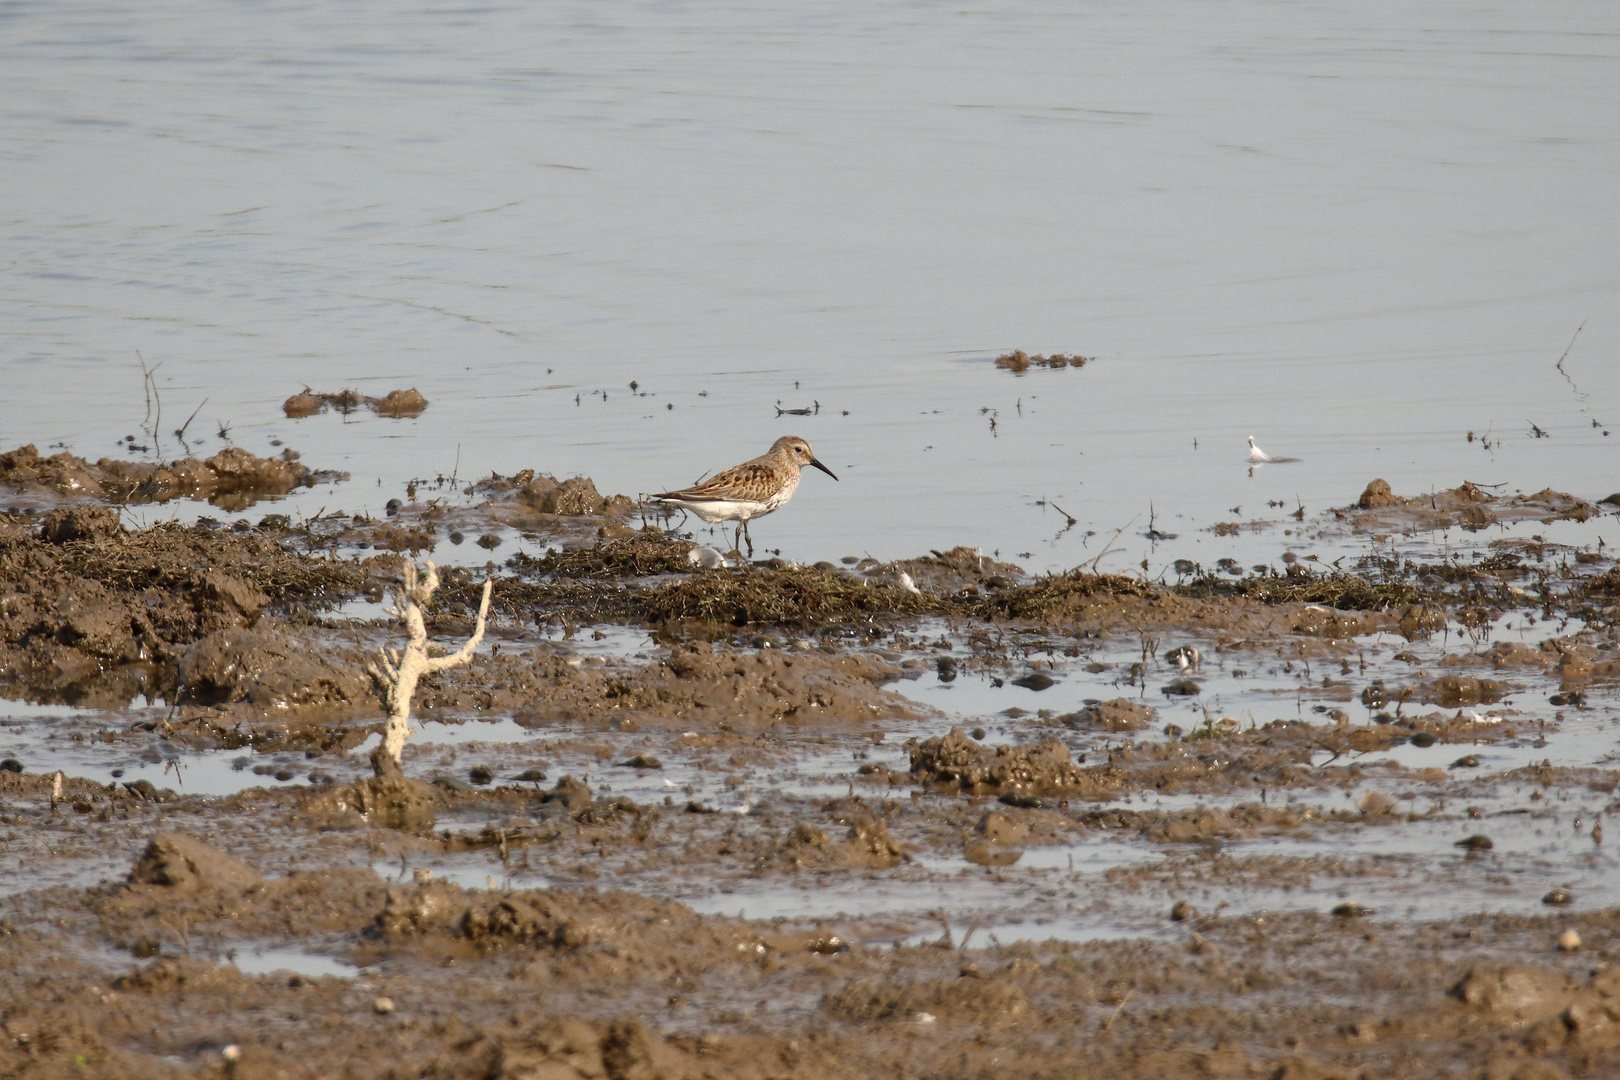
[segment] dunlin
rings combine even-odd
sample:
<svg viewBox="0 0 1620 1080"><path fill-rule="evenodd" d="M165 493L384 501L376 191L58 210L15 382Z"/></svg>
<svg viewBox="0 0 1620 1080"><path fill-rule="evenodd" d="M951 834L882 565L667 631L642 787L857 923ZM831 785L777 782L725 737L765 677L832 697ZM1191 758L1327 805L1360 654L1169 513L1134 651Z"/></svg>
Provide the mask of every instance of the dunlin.
<svg viewBox="0 0 1620 1080"><path fill-rule="evenodd" d="M724 471L691 487L650 496L653 501L688 510L710 524L733 520L738 523L734 543L747 542L750 557L753 551L748 525L749 520L775 511L790 499L799 482L801 467L808 465L820 469L837 481L836 475L816 458L809 444L800 437L785 436L778 439L765 454Z"/></svg>

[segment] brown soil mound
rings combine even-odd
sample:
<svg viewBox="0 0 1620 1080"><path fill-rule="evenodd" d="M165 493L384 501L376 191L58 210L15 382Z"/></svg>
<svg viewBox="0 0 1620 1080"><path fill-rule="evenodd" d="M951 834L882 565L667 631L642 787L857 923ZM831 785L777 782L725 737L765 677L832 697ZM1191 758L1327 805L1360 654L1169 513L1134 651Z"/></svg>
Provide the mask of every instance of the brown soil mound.
<svg viewBox="0 0 1620 1080"><path fill-rule="evenodd" d="M1019 349L996 358L994 366L1021 376L1032 367L1054 369L1082 367L1093 359L1079 355L1053 354L1049 356L1036 355L1032 356Z"/></svg>
<svg viewBox="0 0 1620 1080"><path fill-rule="evenodd" d="M129 874L129 883L158 886L190 892L204 890L243 892L262 884L262 877L250 867L215 847L180 833L163 833L154 837Z"/></svg>
<svg viewBox="0 0 1620 1080"><path fill-rule="evenodd" d="M977 549L957 547L945 552L935 551L928 557L896 561L887 568L894 572L903 571L909 574L917 585L925 591L939 593L966 593L974 595L996 589L1004 589L1027 579L1022 567L983 556Z"/></svg>
<svg viewBox="0 0 1620 1080"><path fill-rule="evenodd" d="M288 398L283 405L284 414L290 418L303 418L332 408L345 415L365 407L380 415L396 418L418 416L425 410L429 403L415 388L392 391L380 398L366 396L352 390L346 390L335 393L316 393L307 388Z"/></svg>
<svg viewBox="0 0 1620 1080"><path fill-rule="evenodd" d="M706 731L723 724L738 732L759 732L780 724L864 724L881 719L918 717L917 705L879 687L899 677L899 668L875 657L763 649L756 653L717 650L705 641L679 645L661 662L631 669L576 665L550 653L480 659L466 675L435 690L426 688L418 699L428 708L474 707L511 710L518 723L532 727L561 723L618 726L690 727Z"/></svg>
<svg viewBox="0 0 1620 1080"><path fill-rule="evenodd" d="M577 476L561 482L548 474L538 474L532 469L525 469L510 478L494 474L474 485L474 490L489 496L493 503L512 504L540 514L568 516L599 515L610 512L620 514L628 513L634 504L623 494L604 499L590 478Z"/></svg>
<svg viewBox="0 0 1620 1080"><path fill-rule="evenodd" d="M1582 521L1601 513L1595 505L1578 497L1548 489L1529 495L1497 496L1467 480L1455 488L1431 494L1405 497L1394 494L1386 480L1376 479L1370 482L1354 505L1333 512L1341 520L1348 520L1357 532L1388 531L1396 532L1459 526L1472 532L1496 524L1532 520L1550 521L1568 519Z"/></svg>
<svg viewBox="0 0 1620 1080"><path fill-rule="evenodd" d="M207 459L185 458L165 465L103 458L93 464L65 451L43 459L31 444L0 455L0 483L27 493L49 493L60 498L128 504L163 502L179 498L200 499L235 513L263 498L284 495L296 488L347 478L347 474L313 471L295 460L257 457L242 448L231 447Z"/></svg>
<svg viewBox="0 0 1620 1080"><path fill-rule="evenodd" d="M173 701L183 697L184 680L176 671L192 644L217 632L252 628L270 611L292 613L341 601L364 587L367 576L358 566L302 557L261 536L226 532L204 526L161 525L136 533L123 532L105 507L83 507L52 513L39 528L15 518L0 518L0 679L35 699L122 705L138 693ZM229 701L244 682L266 677L264 664L254 674L244 670L216 677L204 696ZM287 644L286 652L309 652L314 646Z"/></svg>
<svg viewBox="0 0 1620 1080"><path fill-rule="evenodd" d="M1087 706L1063 718L1070 726L1115 731L1135 731L1147 729L1155 722L1158 714L1154 708L1125 698L1117 698Z"/></svg>
<svg viewBox="0 0 1620 1080"><path fill-rule="evenodd" d="M912 775L928 783L945 784L976 793L1020 792L1036 795L1086 794L1099 788L1091 772L1074 764L1067 747L1053 739L1031 746L999 746L993 750L974 741L956 727L946 735L908 744Z"/></svg>
<svg viewBox="0 0 1620 1080"><path fill-rule="evenodd" d="M307 714L312 711L377 712L378 698L371 679L351 650L338 656L278 627L259 629L229 627L214 631L188 647L176 658L180 701L197 705L248 704L265 714Z"/></svg>
<svg viewBox="0 0 1620 1080"><path fill-rule="evenodd" d="M899 865L910 858L890 833L886 823L859 806L849 814L839 816L838 820L848 822L848 830L842 841L833 840L820 828L804 822L798 823L759 857L755 864L754 873L763 875L774 870L789 872L804 870L816 872L851 868L884 869Z"/></svg>

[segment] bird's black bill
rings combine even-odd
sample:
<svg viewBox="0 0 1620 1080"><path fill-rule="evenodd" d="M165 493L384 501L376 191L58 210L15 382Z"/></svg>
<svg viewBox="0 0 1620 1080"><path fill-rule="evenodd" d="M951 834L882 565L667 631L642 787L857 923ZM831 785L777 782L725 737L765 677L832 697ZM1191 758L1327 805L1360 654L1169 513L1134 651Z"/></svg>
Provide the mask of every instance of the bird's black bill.
<svg viewBox="0 0 1620 1080"><path fill-rule="evenodd" d="M817 459L811 458L809 464L825 473L837 481L838 477L827 467Z"/></svg>

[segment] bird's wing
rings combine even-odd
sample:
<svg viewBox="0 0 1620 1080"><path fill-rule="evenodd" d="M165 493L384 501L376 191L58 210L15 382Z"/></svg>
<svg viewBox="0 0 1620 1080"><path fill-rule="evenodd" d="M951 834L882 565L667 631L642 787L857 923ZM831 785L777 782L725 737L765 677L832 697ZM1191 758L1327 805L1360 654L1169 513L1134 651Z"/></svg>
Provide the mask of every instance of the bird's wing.
<svg viewBox="0 0 1620 1080"><path fill-rule="evenodd" d="M688 502L749 500L762 501L770 496L781 484L781 479L776 469L764 462L750 461L723 471L701 484L653 496L657 499L675 499Z"/></svg>

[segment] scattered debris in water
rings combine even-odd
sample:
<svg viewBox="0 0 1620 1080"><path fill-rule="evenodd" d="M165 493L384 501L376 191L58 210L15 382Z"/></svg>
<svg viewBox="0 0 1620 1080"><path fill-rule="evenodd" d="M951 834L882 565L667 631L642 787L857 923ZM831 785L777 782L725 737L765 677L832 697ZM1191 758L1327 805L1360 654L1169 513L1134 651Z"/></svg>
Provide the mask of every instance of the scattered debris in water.
<svg viewBox="0 0 1620 1080"><path fill-rule="evenodd" d="M394 418L414 417L420 415L430 403L414 388L392 391L380 398L363 395L354 390L347 389L334 393L319 393L306 388L286 400L282 406L285 416L295 419L306 417L331 409L345 415L367 408L379 415Z"/></svg>
<svg viewBox="0 0 1620 1080"><path fill-rule="evenodd" d="M1093 359L1076 354L1053 354L1049 356L1033 355L1017 350L997 357L994 363L997 368L1010 371L1016 375L1024 375L1031 367L1053 369L1082 367Z"/></svg>

